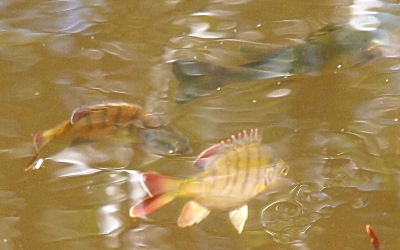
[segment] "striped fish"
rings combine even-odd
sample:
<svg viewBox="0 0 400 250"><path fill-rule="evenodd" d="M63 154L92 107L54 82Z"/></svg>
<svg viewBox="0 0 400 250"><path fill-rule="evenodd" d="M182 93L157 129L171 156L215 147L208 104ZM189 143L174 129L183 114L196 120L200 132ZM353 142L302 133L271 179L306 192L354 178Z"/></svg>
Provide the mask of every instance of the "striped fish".
<svg viewBox="0 0 400 250"><path fill-rule="evenodd" d="M63 122L53 128L37 133L34 138L34 144L38 154L47 144L56 139L68 137L72 136L76 137L97 138L114 137L128 139L129 141L137 143L149 152L164 155L189 153L191 150L187 137L174 128L167 120L158 115L147 112L140 105L122 102L110 102L93 105L88 105L80 107L74 110L69 120ZM32 168L31 164L28 169Z"/></svg>
<svg viewBox="0 0 400 250"><path fill-rule="evenodd" d="M178 220L178 226L185 227L198 223L208 215L212 209L223 210L228 210L231 221L238 232L242 232L248 213L247 201L263 191L280 176L285 176L288 170L287 166L279 157L276 151L268 145L261 144L261 135L256 128L248 133L244 131L237 136L233 136L229 139L211 147L202 152L193 165L204 170L198 175L188 179L176 179L153 173L142 173L142 179L143 183L150 196L130 208L130 216L134 218L144 216L166 204L179 196L192 198L184 207Z"/></svg>

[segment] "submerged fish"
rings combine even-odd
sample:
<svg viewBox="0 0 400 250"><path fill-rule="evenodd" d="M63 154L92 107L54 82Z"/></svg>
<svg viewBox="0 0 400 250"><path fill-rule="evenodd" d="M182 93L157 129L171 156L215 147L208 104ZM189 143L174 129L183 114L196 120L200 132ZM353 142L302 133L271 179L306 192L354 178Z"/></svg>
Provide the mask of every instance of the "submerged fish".
<svg viewBox="0 0 400 250"><path fill-rule="evenodd" d="M230 219L237 231L241 233L248 215L247 202L270 186L280 176L285 176L288 170L287 166L279 157L276 151L268 145L261 144L261 136L256 128L248 134L245 130L236 137L232 136L227 142L222 142L203 151L193 165L204 170L198 175L188 179L176 179L154 173L143 173L142 178L144 185L150 196L133 206L130 210L130 217L140 217L148 214L180 196L192 198L184 207L178 220L178 226L185 227L198 223L208 215L212 209L223 210L229 210Z"/></svg>
<svg viewBox="0 0 400 250"><path fill-rule="evenodd" d="M325 69L331 70L348 69L354 66L361 65L379 56L382 51L382 35L378 30L374 32L372 31L358 30L348 25L341 26L327 26L313 33L304 41L296 46L280 48L271 51L259 60L246 64L238 66L223 66L210 63L191 60L177 60L173 62L172 69L173 74L179 82L179 89L175 97L177 102L186 102L201 96L207 95L213 90L232 82L250 81L270 79L299 74L307 74L320 72Z"/></svg>
<svg viewBox="0 0 400 250"><path fill-rule="evenodd" d="M118 138L126 139L129 141L137 143L142 147L149 152L164 155L189 153L191 150L187 137L174 128L167 120L158 115L147 112L140 105L121 102L110 102L100 104L83 106L74 110L69 120L63 122L53 128L37 133L34 138L34 144L38 154L47 144L56 139L74 136L75 137L98 138L103 138L112 136ZM33 168L31 165L28 169Z"/></svg>

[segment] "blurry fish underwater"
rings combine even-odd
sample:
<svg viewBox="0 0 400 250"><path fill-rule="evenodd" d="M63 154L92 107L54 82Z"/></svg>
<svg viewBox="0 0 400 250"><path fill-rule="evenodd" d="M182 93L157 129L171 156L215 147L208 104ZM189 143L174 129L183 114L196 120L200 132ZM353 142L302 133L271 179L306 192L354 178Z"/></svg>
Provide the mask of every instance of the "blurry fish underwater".
<svg viewBox="0 0 400 250"><path fill-rule="evenodd" d="M158 115L147 112L140 105L122 102L108 102L99 104L82 106L74 110L69 120L63 122L53 128L37 133L34 138L34 143L37 154L33 162L26 170L34 168L34 161L37 159L40 152L47 144L56 139L70 136L92 138L105 138L110 137L124 139L139 144L142 148L148 152L162 155L181 154L189 153L191 149L188 138L171 125L167 120Z"/></svg>
<svg viewBox="0 0 400 250"><path fill-rule="evenodd" d="M142 173L142 181L150 197L139 202L130 209L130 216L134 218L143 216L150 213L180 196L192 198L184 207L178 220L178 225L183 228L199 222L209 215L211 209L222 210L229 210L229 216L232 223L240 234L248 217L248 209L247 202L254 197L279 181L279 177L286 175L288 170L287 166L279 157L276 151L271 147L261 143L261 136L255 128L248 133L244 131L237 136L233 136L229 139L204 150L193 164L203 170L199 175L186 179L176 179L154 173Z"/></svg>
<svg viewBox="0 0 400 250"><path fill-rule="evenodd" d="M234 82L252 81L270 79L290 76L298 74L313 74L324 69L337 70L339 66L342 69L348 69L354 66L365 64L375 58L379 57L386 44L382 45L385 34L379 30L373 31L358 30L348 25L339 26L337 25L331 25L322 28L310 34L306 40L296 46L280 48L272 50L257 61L238 66L225 66L204 62L192 60L177 60L172 63L172 71L175 77L179 82L179 88L174 99L178 102L183 103L208 94L212 91L229 83Z"/></svg>

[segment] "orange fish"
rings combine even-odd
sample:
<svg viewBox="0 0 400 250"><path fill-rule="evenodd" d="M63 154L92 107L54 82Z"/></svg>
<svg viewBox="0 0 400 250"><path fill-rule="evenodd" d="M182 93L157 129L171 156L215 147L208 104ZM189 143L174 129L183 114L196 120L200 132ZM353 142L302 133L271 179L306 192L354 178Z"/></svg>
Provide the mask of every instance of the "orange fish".
<svg viewBox="0 0 400 250"><path fill-rule="evenodd" d="M74 110L69 120L63 122L53 128L37 133L34 138L34 144L38 154L47 144L56 139L75 136L91 138L118 137L126 138L139 144L149 152L165 155L176 154L182 154L190 152L191 150L187 137L178 131L165 119L158 115L147 112L140 105L122 102L110 102L100 104L83 106ZM34 168L32 164L28 169Z"/></svg>
<svg viewBox="0 0 400 250"><path fill-rule="evenodd" d="M267 188L281 176L285 176L288 170L287 166L279 157L276 151L270 146L261 144L261 136L256 128L248 134L245 130L237 136L233 136L225 142L224 141L203 151L193 165L204 170L200 174L188 179L176 179L154 173L142 173L142 179L143 183L150 196L130 208L130 216L134 218L146 215L175 199L179 196L192 198L184 207L178 220L178 226L185 227L198 223L206 217L212 209L221 210L228 210L230 219L237 231L241 233L248 215L247 202Z"/></svg>

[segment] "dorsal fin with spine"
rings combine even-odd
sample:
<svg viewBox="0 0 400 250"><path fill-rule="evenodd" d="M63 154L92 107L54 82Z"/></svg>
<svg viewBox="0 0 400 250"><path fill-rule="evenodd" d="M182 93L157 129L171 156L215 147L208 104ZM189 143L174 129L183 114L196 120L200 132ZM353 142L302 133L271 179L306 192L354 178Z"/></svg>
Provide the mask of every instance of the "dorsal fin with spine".
<svg viewBox="0 0 400 250"><path fill-rule="evenodd" d="M221 141L221 142L210 147L204 150L198 157L194 164L195 167L204 168L205 166L205 162L208 158L220 153L224 150L239 147L255 144L261 144L262 138L261 133L259 133L257 128L255 129L251 129L249 133L245 130L237 135L238 136L233 135L225 141Z"/></svg>

